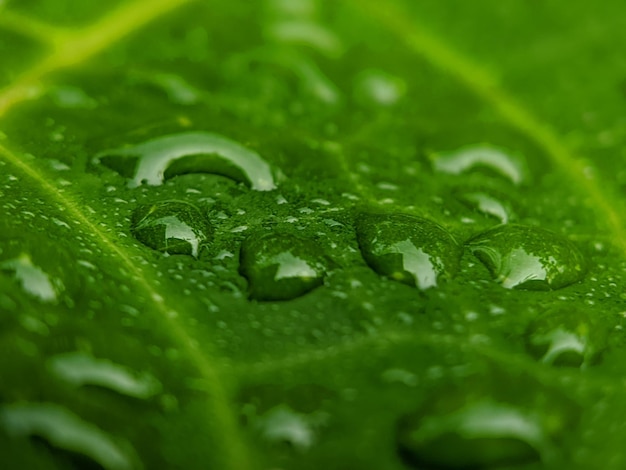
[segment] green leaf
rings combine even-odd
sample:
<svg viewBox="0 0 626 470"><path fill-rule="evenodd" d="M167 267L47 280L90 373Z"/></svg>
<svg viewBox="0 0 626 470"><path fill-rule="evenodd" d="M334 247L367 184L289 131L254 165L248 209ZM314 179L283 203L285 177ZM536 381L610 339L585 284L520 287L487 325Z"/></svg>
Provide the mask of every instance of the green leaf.
<svg viewBox="0 0 626 470"><path fill-rule="evenodd" d="M585 2L472 1L278 0L246 1L138 0L103 2L6 0L0 6L0 451L6 468L374 469L454 468L624 468L626 344L624 340L626 247L624 79L624 5L613 0L592 7Z"/></svg>

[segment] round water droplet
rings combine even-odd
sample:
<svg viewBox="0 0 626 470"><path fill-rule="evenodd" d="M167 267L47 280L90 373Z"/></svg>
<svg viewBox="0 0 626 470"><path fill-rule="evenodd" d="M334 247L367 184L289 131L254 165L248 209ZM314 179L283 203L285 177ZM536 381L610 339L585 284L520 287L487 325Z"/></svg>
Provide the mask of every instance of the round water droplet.
<svg viewBox="0 0 626 470"><path fill-rule="evenodd" d="M601 352L606 348L606 330L599 325L585 312L573 307L569 309L562 309L545 312L532 322L527 329L525 340L527 349L530 354L543 363L563 367L584 368L599 361Z"/></svg>
<svg viewBox="0 0 626 470"><path fill-rule="evenodd" d="M558 448L557 442L561 434L575 423L578 417L577 409L564 397L556 397L541 389L533 392L531 381L526 378L497 380L490 381L484 378L473 377L461 386L439 391L423 404L418 411L403 416L399 421L397 431L398 452L403 460L413 468L426 469L473 469L496 468L535 463L554 458Z"/></svg>
<svg viewBox="0 0 626 470"><path fill-rule="evenodd" d="M247 278L249 285L250 297L257 300L286 300L298 297L322 285L324 277L329 268L328 261L320 254L321 250L316 244L308 240L290 235L280 234L268 234L259 237L253 236L244 241L241 250L241 261L240 270L243 276Z"/></svg>
<svg viewBox="0 0 626 470"><path fill-rule="evenodd" d="M558 289L579 281L583 278L585 270L584 257L576 246L563 237L549 231L534 227L511 224L496 227L476 236L467 243L474 254L487 268L498 282L505 288L518 288L536 290Z"/></svg>
<svg viewBox="0 0 626 470"><path fill-rule="evenodd" d="M370 267L380 274L423 290L436 286L441 277L452 277L457 270L462 249L448 232L436 223L424 218L402 214L365 214L360 216L357 225L357 237L364 259Z"/></svg>
<svg viewBox="0 0 626 470"><path fill-rule="evenodd" d="M502 224L508 223L511 213L510 207L491 195L481 192L464 193L461 197L462 201L471 207L486 215L497 218Z"/></svg>
<svg viewBox="0 0 626 470"><path fill-rule="evenodd" d="M141 206L134 211L132 218L131 232L140 242L149 247L168 254L184 254L198 257L201 247L208 241L211 231L210 225L206 219L196 207L188 203L180 201L166 201L153 204Z"/></svg>
<svg viewBox="0 0 626 470"><path fill-rule="evenodd" d="M488 168L508 179L516 185L521 183L525 178L527 171L521 159L502 150L488 145L472 145L454 151L434 155L433 160L433 165L435 170L440 172L454 174L459 174L481 166Z"/></svg>
<svg viewBox="0 0 626 470"><path fill-rule="evenodd" d="M258 154L234 141L220 135L204 132L186 132L157 138L129 147L108 150L100 153L93 160L104 165L131 179L128 186L135 187L145 182L149 185L160 185L165 180L178 175L193 173L213 173L223 175L248 185L253 189L261 191L273 190L276 186L270 167Z"/></svg>

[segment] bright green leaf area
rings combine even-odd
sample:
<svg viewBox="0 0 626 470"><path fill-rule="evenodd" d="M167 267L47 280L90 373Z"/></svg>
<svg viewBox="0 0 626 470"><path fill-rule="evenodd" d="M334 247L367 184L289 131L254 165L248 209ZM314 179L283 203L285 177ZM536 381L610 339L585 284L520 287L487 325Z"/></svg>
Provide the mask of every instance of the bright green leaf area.
<svg viewBox="0 0 626 470"><path fill-rule="evenodd" d="M590 2L350 0L135 0L108 2L69 0L0 0L0 460L3 468L79 469L348 469L626 469L626 340L626 152L626 8L621 1Z"/></svg>

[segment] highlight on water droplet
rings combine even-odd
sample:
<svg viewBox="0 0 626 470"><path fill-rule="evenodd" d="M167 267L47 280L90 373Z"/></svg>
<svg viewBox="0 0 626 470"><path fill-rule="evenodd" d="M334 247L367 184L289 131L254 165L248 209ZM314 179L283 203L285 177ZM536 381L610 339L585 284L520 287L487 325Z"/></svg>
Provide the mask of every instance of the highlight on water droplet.
<svg viewBox="0 0 626 470"><path fill-rule="evenodd" d="M579 249L567 239L550 231L539 228L514 224L497 226L469 240L468 245L473 254L482 262L496 280L505 288L516 288L534 290L560 289L583 279L585 272L585 260Z"/></svg>
<svg viewBox="0 0 626 470"><path fill-rule="evenodd" d="M129 187L136 187L144 183L151 185L161 185L163 181L178 175L194 173L210 173L219 174L248 185L254 190L263 191L274 190L276 186L270 166L259 154L230 139L217 134L197 131L199 132L187 132L159 137L133 146L107 150L99 153L94 159L94 163L100 163L118 172L123 176L130 178Z"/></svg>
<svg viewBox="0 0 626 470"><path fill-rule="evenodd" d="M406 284L417 287L422 290L437 286L439 279L453 276L457 271L462 249L449 232L434 222L424 218L403 214L360 214L357 223L357 238L363 256L368 265L379 274Z"/></svg>
<svg viewBox="0 0 626 470"><path fill-rule="evenodd" d="M391 106L397 103L404 95L406 91L406 85L404 81L381 70L371 69L367 69L358 74L355 81L355 98L360 102L364 104L374 104L380 106Z"/></svg>
<svg viewBox="0 0 626 470"><path fill-rule="evenodd" d="M528 352L542 363L560 367L585 368L600 361L601 354L607 345L606 329L601 327L587 312L574 307L553 309L542 313L528 326L525 336L525 342Z"/></svg>
<svg viewBox="0 0 626 470"><path fill-rule="evenodd" d="M16 258L0 262L0 271L8 271L12 272L25 292L43 302L56 302L60 293L64 290L64 286L60 280L54 279L33 263L30 257L26 254L23 254Z"/></svg>
<svg viewBox="0 0 626 470"><path fill-rule="evenodd" d="M72 352L56 355L48 359L47 364L48 369L59 378L77 387L88 385L103 387L131 397L145 399L155 395L160 391L161 385L154 377L146 373L133 373L130 369L108 360L98 359L88 354L80 352Z"/></svg>
<svg viewBox="0 0 626 470"><path fill-rule="evenodd" d="M145 245L155 250L172 255L177 254L190 255L197 258L203 245L207 243L212 232L208 221L196 206L182 201L163 201L153 204L139 206L132 214L131 227L131 232L135 238Z"/></svg>
<svg viewBox="0 0 626 470"><path fill-rule="evenodd" d="M464 147L455 151L441 153L437 153L432 156L433 166L436 171L458 175L462 173L473 169L477 167L485 167L490 169L501 175L517 185L523 182L526 177L527 173L524 161L520 158L501 149L488 145L474 145Z"/></svg>
<svg viewBox="0 0 626 470"><path fill-rule="evenodd" d="M511 216L512 211L508 204L503 203L498 199L488 194L481 192L470 192L460 196L461 200L473 208L486 215L496 218L503 224L508 223Z"/></svg>
<svg viewBox="0 0 626 470"><path fill-rule="evenodd" d="M70 411L58 405L50 403L16 403L0 405L0 426L6 431L8 435L15 438L35 436L45 439L50 445L60 449L81 454L91 459L98 465L106 470L129 470L140 468L137 457L128 445L121 445L120 439L114 438L93 424L85 421Z"/></svg>
<svg viewBox="0 0 626 470"><path fill-rule="evenodd" d="M326 415L322 413L313 413L309 414L299 413L291 409L288 405L281 404L269 410L262 415L257 417L254 424L258 431L265 440L274 443L287 443L299 451L306 451L315 443L317 428L325 422Z"/></svg>
<svg viewBox="0 0 626 470"><path fill-rule="evenodd" d="M478 377L473 377L462 385L439 390L423 403L417 411L402 416L397 425L397 447L400 456L405 463L415 469L460 469L508 468L553 460L558 452L558 442L565 430L569 431L578 418L578 409L564 397L556 396L541 388L533 390L537 384L525 379L511 380L504 376L503 381L483 379L486 383L477 383Z"/></svg>
<svg viewBox="0 0 626 470"><path fill-rule="evenodd" d="M322 285L324 277L329 269L329 264L327 260L321 253L321 249L312 241L291 235L272 233L258 236L254 235L245 240L241 247L240 266L240 272L248 280L250 297L257 300L287 300L299 297Z"/></svg>

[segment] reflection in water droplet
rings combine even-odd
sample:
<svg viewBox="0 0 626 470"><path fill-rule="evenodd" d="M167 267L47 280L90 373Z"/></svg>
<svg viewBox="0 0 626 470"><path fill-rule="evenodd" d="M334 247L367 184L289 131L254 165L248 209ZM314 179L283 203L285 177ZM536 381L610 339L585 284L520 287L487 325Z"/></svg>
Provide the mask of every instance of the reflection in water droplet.
<svg viewBox="0 0 626 470"><path fill-rule="evenodd" d="M584 258L578 248L566 239L552 232L538 228L511 224L499 226L476 236L467 243L474 254L487 268L504 288L519 288L535 290L558 289L583 279L585 268Z"/></svg>
<svg viewBox="0 0 626 470"><path fill-rule="evenodd" d="M320 248L310 241L289 235L268 234L260 237L251 236L242 244L240 272L248 279L251 298L258 300L286 300L298 297L322 285L324 277L328 269L328 264L326 260L320 253Z"/></svg>
<svg viewBox="0 0 626 470"><path fill-rule="evenodd" d="M409 285L415 286L423 290L436 286L440 276L452 276L457 270L461 252L461 248L447 231L437 224L427 219L403 214L366 214L359 217L357 224L358 241L364 258L368 265L380 274Z"/></svg>
<svg viewBox="0 0 626 470"><path fill-rule="evenodd" d="M489 168L509 179L515 184L520 184L524 179L526 172L524 165L520 159L497 148L486 145L476 145L462 148L458 150L434 155L433 165L436 171L453 174L459 174L479 166L484 166Z"/></svg>
<svg viewBox="0 0 626 470"><path fill-rule="evenodd" d="M144 205L137 208L133 214L132 219L131 232L140 242L153 249L170 254L186 254L198 257L201 246L208 241L211 231L208 221L195 206L181 201L165 201L149 205Z"/></svg>
<svg viewBox="0 0 626 470"><path fill-rule="evenodd" d="M16 278L21 284L24 291L44 302L56 302L58 295L62 289L61 281L52 282L50 276L38 267L34 265L28 255L24 254L17 258L0 262L0 270L8 270L13 271Z"/></svg>
<svg viewBox="0 0 626 470"><path fill-rule="evenodd" d="M286 442L298 450L303 451L308 449L313 445L315 438L315 427L320 424L314 421L307 415L295 412L286 405L280 405L269 410L263 415L256 420L256 426L264 438L271 442L277 443Z"/></svg>
<svg viewBox="0 0 626 470"><path fill-rule="evenodd" d="M90 355L78 352L55 355L49 359L47 364L49 369L60 378L76 386L93 385L108 388L121 394L137 398L149 398L160 391L160 384L155 378L148 374L134 374L125 367L107 360L97 359Z"/></svg>
<svg viewBox="0 0 626 470"><path fill-rule="evenodd" d="M213 173L223 175L247 184L253 189L261 191L273 190L276 186L270 167L259 155L236 142L220 135L204 132L187 132L157 138L129 147L107 150L97 155L94 160L103 164L130 178L129 187L136 187L144 182L150 185L161 185L164 180L177 175L192 173Z"/></svg>
<svg viewBox="0 0 626 470"><path fill-rule="evenodd" d="M504 224L508 223L510 216L510 209L497 199L487 194L479 192L474 193L467 193L462 196L462 200L474 207L484 214L497 218L500 222Z"/></svg>
<svg viewBox="0 0 626 470"><path fill-rule="evenodd" d="M597 362L600 358L600 354L606 346L605 329L596 324L586 312L575 309L567 309L562 311L550 312L545 312L529 325L525 336L527 349L529 353L544 363L556 366L567 367L584 368Z"/></svg>
<svg viewBox="0 0 626 470"><path fill-rule="evenodd" d="M46 439L51 445L61 449L82 454L90 458L106 470L123 470L137 468L136 459L126 447L122 449L113 438L97 427L58 405L45 403L18 403L0 406L0 424L10 436L17 437L37 436Z"/></svg>

